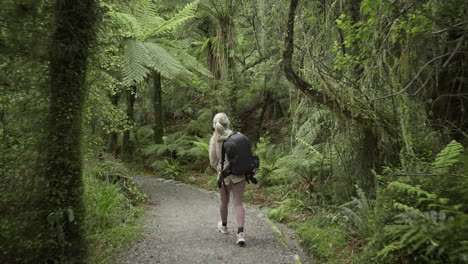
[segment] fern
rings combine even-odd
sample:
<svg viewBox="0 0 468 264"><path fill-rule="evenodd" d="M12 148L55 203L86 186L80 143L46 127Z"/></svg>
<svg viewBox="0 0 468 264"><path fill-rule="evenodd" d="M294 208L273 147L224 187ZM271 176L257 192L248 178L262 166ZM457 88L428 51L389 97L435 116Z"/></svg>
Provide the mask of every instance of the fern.
<svg viewBox="0 0 468 264"><path fill-rule="evenodd" d="M166 51L166 49L155 43L151 42L142 42L147 49L148 55L151 59L151 63L149 66L153 68L157 71L164 77L170 79L183 75L186 76L191 74L179 61Z"/></svg>
<svg viewBox="0 0 468 264"><path fill-rule="evenodd" d="M455 141L452 141L438 154L436 159L434 163L432 163L432 168L435 173L440 174L445 174L449 172L450 168L454 166L459 160L458 161L458 157L463 151L463 146L459 143Z"/></svg>
<svg viewBox="0 0 468 264"><path fill-rule="evenodd" d="M352 231L356 232L360 237L364 239L368 239L374 236L381 228L382 224L377 218L376 208L375 204L375 200L368 199L363 191L356 185L355 187L357 191L358 197L353 197L351 201L342 205L341 207L343 212L352 220Z"/></svg>
<svg viewBox="0 0 468 264"><path fill-rule="evenodd" d="M144 30L143 36L145 36L153 29L167 22L163 18L158 15L158 11L155 5L152 0L145 0L141 1L134 6L134 10L132 13L138 21Z"/></svg>
<svg viewBox="0 0 468 264"><path fill-rule="evenodd" d="M151 63L148 56L148 51L143 42L130 39L126 41L126 46L122 72L123 74L123 81L126 83L131 84L135 82L137 83L143 81L150 71L148 67Z"/></svg>
<svg viewBox="0 0 468 264"><path fill-rule="evenodd" d="M168 79L172 79L178 77L190 76L191 74L179 61L167 52L164 48L157 44L152 42L144 42L136 40L127 40L125 55L123 66L123 82L130 84L134 82L137 83L143 81L152 70L156 70L158 72L164 77Z"/></svg>
<svg viewBox="0 0 468 264"><path fill-rule="evenodd" d="M296 140L300 143L304 145L311 151L316 154L320 154L320 152L315 148L304 140L304 139L297 137Z"/></svg>
<svg viewBox="0 0 468 264"><path fill-rule="evenodd" d="M145 39L152 37L158 36L163 34L168 33L177 28L181 26L182 24L195 16L199 0L197 0L193 2L188 4L178 13L169 20L164 22L164 23L155 29L151 31L150 32L150 33L145 35Z"/></svg>
<svg viewBox="0 0 468 264"><path fill-rule="evenodd" d="M211 72L202 64L194 57L185 51L181 49L176 48L167 46L163 46L169 53L180 61L184 66L186 68L199 73L200 74L206 77L213 78L213 76Z"/></svg>
<svg viewBox="0 0 468 264"><path fill-rule="evenodd" d="M183 157L188 157L192 159L199 160L203 159L204 160L208 160L209 150L209 145L206 139L195 137L195 139L194 140L190 140L191 146L179 154Z"/></svg>
<svg viewBox="0 0 468 264"><path fill-rule="evenodd" d="M424 190L417 186L413 186L405 183L399 182L392 182L387 186L391 189L393 189L401 193L405 193L407 194L416 196L418 198L428 198L435 199L437 195L428 192Z"/></svg>
<svg viewBox="0 0 468 264"><path fill-rule="evenodd" d="M394 225L387 225L384 229L386 238L390 243L377 253L377 257L382 260L386 258L394 251L399 250L409 255L413 255L416 262L425 261L432 259L436 263L462 263L464 258L468 255L468 247L466 244L466 236L468 220L468 216L460 211L454 216L448 216L445 212L429 211L425 212L413 211L402 213L396 216Z"/></svg>

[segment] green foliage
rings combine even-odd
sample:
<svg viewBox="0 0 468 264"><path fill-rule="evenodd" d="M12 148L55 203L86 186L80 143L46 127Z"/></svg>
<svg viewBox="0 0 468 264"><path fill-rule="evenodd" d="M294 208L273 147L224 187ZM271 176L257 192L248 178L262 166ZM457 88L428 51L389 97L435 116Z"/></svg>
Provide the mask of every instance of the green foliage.
<svg viewBox="0 0 468 264"><path fill-rule="evenodd" d="M302 244L310 253L319 258L324 260L332 256L337 254L346 246L345 233L342 227L337 226L317 227L313 221L309 221L300 224L297 229L297 233L300 239Z"/></svg>
<svg viewBox="0 0 468 264"><path fill-rule="evenodd" d="M151 30L149 34L145 36L145 39L150 37L159 36L170 32L180 27L187 21L195 17L199 1L200 0L196 0L191 3L189 3L181 10L176 14L153 30Z"/></svg>
<svg viewBox="0 0 468 264"><path fill-rule="evenodd" d="M429 260L432 263L463 263L468 255L468 247L466 237L468 220L468 216L462 211L460 207L453 207L449 210L435 211L428 211L422 212L416 209L408 210L396 216L395 223L384 228L386 241L391 242L376 254L378 259L385 259L392 253L396 251L412 256L414 263L427 263ZM440 204L432 204L435 206L440 206Z"/></svg>
<svg viewBox="0 0 468 264"><path fill-rule="evenodd" d="M84 178L85 190L84 199L87 215L86 213L85 227L87 238L90 244L91 255L88 257L90 262L96 262L103 263L108 261L116 250L137 238L141 233L142 229L140 224L136 219L137 216L143 213L141 206L136 206L137 202L141 201L146 198L134 184L126 192L123 188L121 184L107 181L103 181L103 176L113 175L115 171L109 171L112 167L100 166L102 167L93 167L85 169ZM132 195L128 195L130 189Z"/></svg>
<svg viewBox="0 0 468 264"><path fill-rule="evenodd" d="M124 82L129 83L136 82L140 82L144 80L150 72L153 69L159 72L163 77L170 79L176 78L182 74L191 74L182 65L181 63L172 56L162 47L156 43L150 42L145 42L137 40L130 40L132 39L126 41L125 61L124 59L123 70Z"/></svg>
<svg viewBox="0 0 468 264"><path fill-rule="evenodd" d="M459 161L459 159L458 159L460 155L463 151L463 146L459 143L455 141L452 141L438 154L436 159L432 165L432 169L434 173L441 174L446 174L450 172L450 168L453 168Z"/></svg>
<svg viewBox="0 0 468 264"><path fill-rule="evenodd" d="M377 208L375 205L375 200L368 199L363 191L357 186L356 187L358 197L353 197L351 202L346 203L341 206L345 215L349 217L351 221L349 228L350 233L358 235L362 239L366 240L370 240L374 235L380 233L383 226L382 219L378 217L378 213Z"/></svg>
<svg viewBox="0 0 468 264"><path fill-rule="evenodd" d="M190 147L191 140L192 138L186 135L181 132L177 132L163 137L163 144L155 144L145 147L142 152L146 155L169 156L176 159L180 152L182 152Z"/></svg>
<svg viewBox="0 0 468 264"><path fill-rule="evenodd" d="M459 164L460 153L464 150L459 143L453 141L437 155L432 167L435 179L443 179L448 190L433 187L425 180L421 180L422 186L416 186L400 181L389 182L387 194L393 197L393 209L386 209L395 214L391 222L384 227L384 235L377 239L383 245L377 253L377 260L384 261L394 258L394 254L404 255L415 263L464 263L468 255L467 236L468 216L466 212L466 203L463 197L466 197L466 189L462 190L454 187L450 182L456 182L464 185L465 179L460 180L436 175L440 173L458 172L461 168ZM450 194L450 198L444 197L445 194ZM427 190L429 186L433 191Z"/></svg>
<svg viewBox="0 0 468 264"><path fill-rule="evenodd" d="M149 39L159 37L176 29L189 19L193 18L198 4L198 0L188 4L180 12L173 16L168 20L159 17L153 2L148 0L138 2L134 7L133 5L134 10L125 9L123 13L116 12L122 17L135 23L138 31L134 31L132 36L126 40L126 46L122 70L124 83L129 84L143 82L151 71L158 71L164 78L172 79L179 77L185 78L191 76L191 72L187 70L183 63L187 64L191 68L207 76L212 76L194 57L180 49L166 46Z"/></svg>
<svg viewBox="0 0 468 264"><path fill-rule="evenodd" d="M279 206L276 208L272 209L268 211L268 216L273 219L279 222L282 222L287 219L292 219L296 214L296 216L301 213L303 213L306 208L306 206L302 200L292 198L288 198L280 202L278 202Z"/></svg>
<svg viewBox="0 0 468 264"><path fill-rule="evenodd" d="M93 177L109 184L117 184L120 188L123 193L133 204L137 204L147 199L147 195L143 193L139 190L138 186L129 175L130 171L121 163L108 157L108 159L103 160L94 166L88 169L88 173L92 174Z"/></svg>
<svg viewBox="0 0 468 264"><path fill-rule="evenodd" d="M164 177L172 179L178 179L181 171L181 168L178 160L177 159L165 158L164 160L160 161L161 160L156 161L152 164L151 165L152 167L158 169L162 173Z"/></svg>
<svg viewBox="0 0 468 264"><path fill-rule="evenodd" d="M272 172L276 169L276 164L282 153L278 153L271 143L269 137L261 137L256 145L256 153L259 157L260 161L260 166L257 170L256 177L261 185L271 186L277 183L271 176Z"/></svg>

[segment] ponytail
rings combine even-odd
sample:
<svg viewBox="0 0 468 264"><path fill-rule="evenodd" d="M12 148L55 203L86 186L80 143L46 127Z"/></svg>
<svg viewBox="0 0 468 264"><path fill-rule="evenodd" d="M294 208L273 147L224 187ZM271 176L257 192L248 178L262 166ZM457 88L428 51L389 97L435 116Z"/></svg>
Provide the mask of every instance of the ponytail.
<svg viewBox="0 0 468 264"><path fill-rule="evenodd" d="M222 135L223 135L226 129L221 123L217 122L214 125L215 130L217 134L221 136Z"/></svg>
<svg viewBox="0 0 468 264"><path fill-rule="evenodd" d="M217 135L222 136L225 132L225 131L229 129L230 123L228 118L226 114L224 113L218 113L214 116L213 121L213 127Z"/></svg>

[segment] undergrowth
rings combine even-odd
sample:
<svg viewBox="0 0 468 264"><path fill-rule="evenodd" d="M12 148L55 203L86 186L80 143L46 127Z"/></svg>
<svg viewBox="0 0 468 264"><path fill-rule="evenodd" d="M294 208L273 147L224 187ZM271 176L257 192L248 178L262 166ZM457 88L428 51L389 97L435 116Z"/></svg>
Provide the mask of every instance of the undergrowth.
<svg viewBox="0 0 468 264"><path fill-rule="evenodd" d="M464 148L460 143L454 141L449 144L436 156L420 158L411 166L403 162L401 166L385 167L379 173L373 172L378 182L375 187L375 192L365 192L368 186L360 186L370 183L359 179L361 172L367 178L370 172L352 168L357 160L351 147L341 149L331 141L318 144L314 143L319 136L318 132L298 136L290 146L282 144L272 144L269 137L261 137L254 148L261 161L256 175L259 185L248 185L245 194L245 201L264 206L272 207L267 214L271 219L285 223L294 228L301 243L317 263L432 263L466 263L468 259L468 219L467 214L468 183L467 154L463 154ZM148 163L159 176L178 180L216 191L216 176L208 162L208 138L198 138L178 132L167 136L164 144L149 146L145 151L149 161L154 154L165 157ZM362 138L358 138L348 144L360 143ZM417 172L407 172L410 168ZM353 170L346 171L347 166Z"/></svg>
<svg viewBox="0 0 468 264"><path fill-rule="evenodd" d="M85 168L84 175L84 184L85 188L84 199L86 210L85 230L89 246L89 252L88 263L110 263L114 254L118 249L139 237L142 231L142 227L139 218L144 212L142 202L147 198L146 195L140 192L138 187L133 181L128 172L122 164L115 161L103 161L98 164L92 165Z"/></svg>

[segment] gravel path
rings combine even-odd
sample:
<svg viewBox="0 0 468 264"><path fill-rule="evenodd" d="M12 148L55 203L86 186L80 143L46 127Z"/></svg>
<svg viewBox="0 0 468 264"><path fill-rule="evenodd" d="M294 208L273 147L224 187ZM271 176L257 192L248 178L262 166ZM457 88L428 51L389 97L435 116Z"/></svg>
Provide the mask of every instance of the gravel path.
<svg viewBox="0 0 468 264"><path fill-rule="evenodd" d="M143 191L150 194L151 200L156 204L147 213L145 221L145 229L143 237L123 252L115 262L120 263L166 263L170 264L195 263L269 263L308 263L298 243L291 238L293 232L280 224L272 224L261 210L245 204L246 214L245 228L246 244L243 248L235 244L235 221L234 210L230 207L228 220L229 234L222 234L217 231L216 226L219 218L217 198L217 194L172 181L147 177L138 177L134 180L142 186ZM279 234L275 232L273 226L278 227L284 236L283 243Z"/></svg>

